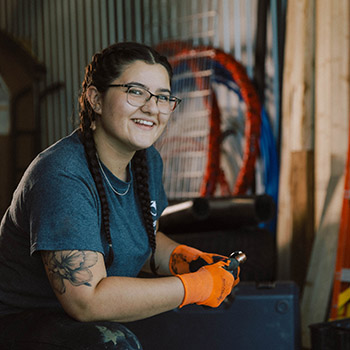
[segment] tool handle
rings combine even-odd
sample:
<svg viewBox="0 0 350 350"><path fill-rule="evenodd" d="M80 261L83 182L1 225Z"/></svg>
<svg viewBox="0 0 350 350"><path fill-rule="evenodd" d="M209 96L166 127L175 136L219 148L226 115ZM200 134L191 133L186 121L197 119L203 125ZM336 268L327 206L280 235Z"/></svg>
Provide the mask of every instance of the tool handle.
<svg viewBox="0 0 350 350"><path fill-rule="evenodd" d="M247 259L246 255L242 252L240 251L236 251L232 253L229 258L230 259L230 263L229 266L225 267L228 271L233 272L237 269L240 264L244 263Z"/></svg>

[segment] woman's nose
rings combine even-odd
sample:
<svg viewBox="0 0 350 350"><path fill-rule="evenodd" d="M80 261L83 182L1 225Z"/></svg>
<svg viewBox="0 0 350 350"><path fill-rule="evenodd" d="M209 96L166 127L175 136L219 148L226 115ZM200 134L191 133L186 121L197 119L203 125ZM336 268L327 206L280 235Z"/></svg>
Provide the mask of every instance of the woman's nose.
<svg viewBox="0 0 350 350"><path fill-rule="evenodd" d="M142 107L141 110L147 113L153 114L157 114L159 113L158 102L157 96L151 96Z"/></svg>

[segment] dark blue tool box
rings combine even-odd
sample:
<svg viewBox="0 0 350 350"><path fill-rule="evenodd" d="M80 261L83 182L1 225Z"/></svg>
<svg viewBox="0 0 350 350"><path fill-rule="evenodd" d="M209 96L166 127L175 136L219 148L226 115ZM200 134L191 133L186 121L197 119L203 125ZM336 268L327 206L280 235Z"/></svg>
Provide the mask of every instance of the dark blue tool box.
<svg viewBox="0 0 350 350"><path fill-rule="evenodd" d="M282 350L300 350L300 333L299 290L294 282L280 282L257 285L253 282L241 282L235 289L233 298L216 309L195 305L191 305L155 316L145 320L124 324L135 333L142 343L144 350Z"/></svg>

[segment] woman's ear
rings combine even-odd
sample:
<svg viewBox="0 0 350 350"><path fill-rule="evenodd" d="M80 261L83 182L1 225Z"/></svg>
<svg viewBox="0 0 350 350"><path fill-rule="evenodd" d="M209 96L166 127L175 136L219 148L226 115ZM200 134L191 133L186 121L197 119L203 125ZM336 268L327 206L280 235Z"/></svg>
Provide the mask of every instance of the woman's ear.
<svg viewBox="0 0 350 350"><path fill-rule="evenodd" d="M87 90L86 95L91 107L94 111L95 113L100 114L102 113L101 97L100 94L95 86L90 86Z"/></svg>

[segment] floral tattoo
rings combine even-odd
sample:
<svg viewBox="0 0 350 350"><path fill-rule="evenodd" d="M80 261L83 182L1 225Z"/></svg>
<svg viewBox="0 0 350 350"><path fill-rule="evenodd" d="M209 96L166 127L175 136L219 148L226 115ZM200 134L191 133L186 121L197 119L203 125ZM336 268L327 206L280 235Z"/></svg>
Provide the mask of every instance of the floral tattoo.
<svg viewBox="0 0 350 350"><path fill-rule="evenodd" d="M52 286L59 294L64 294L66 290L64 280L68 280L73 286L78 286L82 285L91 286L89 282L93 279L93 275L89 268L93 266L97 263L98 257L96 252L88 251L82 251L75 250L71 251L48 251L43 254L43 259L48 271L48 275Z"/></svg>

